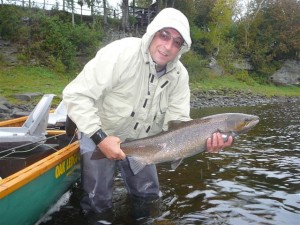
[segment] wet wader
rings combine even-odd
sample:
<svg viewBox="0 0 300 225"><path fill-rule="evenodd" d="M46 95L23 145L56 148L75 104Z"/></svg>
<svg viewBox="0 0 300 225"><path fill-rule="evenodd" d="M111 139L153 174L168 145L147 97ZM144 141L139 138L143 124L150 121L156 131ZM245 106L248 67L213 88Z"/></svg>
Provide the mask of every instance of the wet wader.
<svg viewBox="0 0 300 225"><path fill-rule="evenodd" d="M133 174L126 159L122 161L115 161L107 159L91 159L94 152L85 152L81 157L82 179L82 183L85 194L81 201L81 206L84 212L90 212L101 213L108 209L112 208L112 196L116 165L120 170L124 183L129 194L135 197L142 198L159 198L159 183L155 164L147 166L143 170L136 175ZM95 151L99 151L97 148Z"/></svg>

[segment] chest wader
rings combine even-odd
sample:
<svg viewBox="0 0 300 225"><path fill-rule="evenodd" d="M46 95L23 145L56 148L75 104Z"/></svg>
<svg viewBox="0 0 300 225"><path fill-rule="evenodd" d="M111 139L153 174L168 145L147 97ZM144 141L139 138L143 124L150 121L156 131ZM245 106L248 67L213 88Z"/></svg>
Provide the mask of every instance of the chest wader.
<svg viewBox="0 0 300 225"><path fill-rule="evenodd" d="M81 201L81 207L84 212L91 212L100 213L112 208L113 181L115 176L116 166L120 169L124 183L129 194L134 197L141 198L159 199L159 183L155 164L147 166L135 176L133 174L126 159L122 161L115 161L104 158L105 159L96 159L93 157L93 151L88 151L81 155L82 187L83 185L84 195ZM80 148L85 148L84 141L81 140ZM99 151L98 149L94 149L94 151Z"/></svg>

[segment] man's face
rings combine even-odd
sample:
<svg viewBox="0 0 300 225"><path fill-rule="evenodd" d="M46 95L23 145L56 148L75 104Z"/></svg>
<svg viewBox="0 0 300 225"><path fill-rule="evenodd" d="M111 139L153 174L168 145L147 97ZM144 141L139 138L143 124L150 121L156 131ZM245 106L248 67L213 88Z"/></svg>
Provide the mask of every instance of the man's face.
<svg viewBox="0 0 300 225"><path fill-rule="evenodd" d="M178 31L174 29L170 28L164 28L156 33L149 47L150 54L153 60L159 67L163 67L169 62L173 60L177 55L180 50L182 45L184 44L184 40Z"/></svg>

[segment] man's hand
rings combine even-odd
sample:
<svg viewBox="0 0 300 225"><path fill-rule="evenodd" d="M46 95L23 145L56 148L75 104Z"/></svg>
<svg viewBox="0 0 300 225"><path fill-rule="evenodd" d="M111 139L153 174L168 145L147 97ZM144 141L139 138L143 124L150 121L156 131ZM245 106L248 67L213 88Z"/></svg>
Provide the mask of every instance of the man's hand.
<svg viewBox="0 0 300 225"><path fill-rule="evenodd" d="M98 145L98 147L107 158L113 160L124 160L126 156L124 152L121 150L120 145L121 141L118 137L112 136L108 136L102 140Z"/></svg>
<svg viewBox="0 0 300 225"><path fill-rule="evenodd" d="M206 146L207 152L213 153L217 153L224 148L227 147L231 146L233 143L233 137L231 136L227 137L229 138L224 142L223 138L221 133L217 132L212 135L212 138L208 138L206 142Z"/></svg>

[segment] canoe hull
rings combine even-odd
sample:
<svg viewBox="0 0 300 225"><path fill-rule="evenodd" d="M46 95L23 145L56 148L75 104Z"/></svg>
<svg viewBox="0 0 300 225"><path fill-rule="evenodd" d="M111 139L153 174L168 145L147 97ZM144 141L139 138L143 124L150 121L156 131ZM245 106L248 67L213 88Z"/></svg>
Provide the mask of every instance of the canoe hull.
<svg viewBox="0 0 300 225"><path fill-rule="evenodd" d="M60 197L80 178L80 163L79 142L75 141L27 167L11 175L0 181L0 224L11 225L33 225L44 215L51 206L55 204ZM62 131L50 131L51 134L60 134ZM0 122L0 126L6 125L4 124Z"/></svg>

